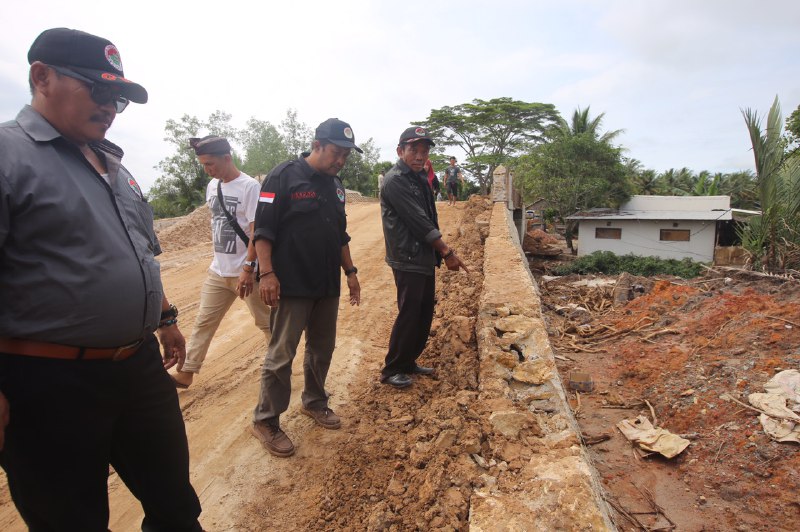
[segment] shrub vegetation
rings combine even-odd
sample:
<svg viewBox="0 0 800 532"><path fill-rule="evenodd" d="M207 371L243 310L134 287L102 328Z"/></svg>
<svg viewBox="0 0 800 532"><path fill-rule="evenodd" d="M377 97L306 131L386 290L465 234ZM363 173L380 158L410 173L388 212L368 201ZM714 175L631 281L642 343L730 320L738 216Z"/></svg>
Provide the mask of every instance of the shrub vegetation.
<svg viewBox="0 0 800 532"><path fill-rule="evenodd" d="M588 255L584 256L568 264L563 265L554 269L553 273L557 275L565 275L573 273L582 274L600 274L615 275L625 272L639 276L670 275L686 278L698 277L703 269L703 264L687 258L681 260L673 259L661 259L654 257L647 257L630 254L619 256L609 251L598 251Z"/></svg>

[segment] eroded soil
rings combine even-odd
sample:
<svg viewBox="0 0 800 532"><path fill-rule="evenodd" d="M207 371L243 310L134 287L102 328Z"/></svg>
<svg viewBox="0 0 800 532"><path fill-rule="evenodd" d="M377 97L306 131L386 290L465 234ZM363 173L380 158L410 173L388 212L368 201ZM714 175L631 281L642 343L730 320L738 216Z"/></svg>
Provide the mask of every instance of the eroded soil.
<svg viewBox="0 0 800 532"><path fill-rule="evenodd" d="M616 521L621 530L662 529L689 530L797 530L800 526L800 445L772 442L759 425L758 414L720 397L727 393L746 404L748 394L763 391L762 385L781 369L800 369L800 285L798 281L713 271L701 280L633 278L632 301L613 307L614 278L564 277L540 282L548 328L564 383L574 371L590 373L596 386L592 393L568 393L586 441L608 434L612 438L588 448L616 512ZM616 428L616 422L642 414L650 420L655 414L658 425L690 439L691 445L671 461L657 455L641 458ZM590 286L604 280L611 283L604 286Z"/></svg>

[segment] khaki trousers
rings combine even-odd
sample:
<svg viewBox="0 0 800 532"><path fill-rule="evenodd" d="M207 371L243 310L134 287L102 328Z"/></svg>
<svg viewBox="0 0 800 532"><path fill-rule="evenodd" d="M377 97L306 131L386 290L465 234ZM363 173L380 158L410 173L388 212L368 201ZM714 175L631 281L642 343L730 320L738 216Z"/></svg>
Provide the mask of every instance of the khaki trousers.
<svg viewBox="0 0 800 532"><path fill-rule="evenodd" d="M204 361L212 339L224 316L238 296L236 288L238 281L238 277L222 277L213 272L209 271L206 279L201 290L200 305L193 330L187 348L187 356L181 371L198 373ZM256 285L254 291L244 299L257 326L264 333L266 341L270 342L269 308L260 298Z"/></svg>
<svg viewBox="0 0 800 532"><path fill-rule="evenodd" d="M339 296L316 299L286 297L280 299L279 305L271 310L271 323L272 333L262 370L260 398L254 413L254 421L278 424L280 415L288 408L291 392L291 377L292 365L301 334L305 331L304 374L305 384L301 399L304 406L310 409L320 409L328 407L328 396L324 387L335 345L339 300Z"/></svg>

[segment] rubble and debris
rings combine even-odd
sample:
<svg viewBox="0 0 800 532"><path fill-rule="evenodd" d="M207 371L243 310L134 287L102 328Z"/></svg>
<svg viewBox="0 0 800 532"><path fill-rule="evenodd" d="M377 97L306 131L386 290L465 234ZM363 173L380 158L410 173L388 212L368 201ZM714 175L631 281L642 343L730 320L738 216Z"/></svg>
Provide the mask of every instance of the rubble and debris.
<svg viewBox="0 0 800 532"><path fill-rule="evenodd" d="M747 397L751 405L762 412L758 418L765 431L770 437L779 442L791 442L800 443L800 416L794 412L800 411L800 373L796 370L786 370L778 373L763 386L768 393L752 393Z"/></svg>
<svg viewBox="0 0 800 532"><path fill-rule="evenodd" d="M641 415L634 419L626 419L616 424L618 428L628 440L636 444L642 449L646 451L659 453L667 458L673 458L685 450L691 442L662 428L654 427L647 418Z"/></svg>

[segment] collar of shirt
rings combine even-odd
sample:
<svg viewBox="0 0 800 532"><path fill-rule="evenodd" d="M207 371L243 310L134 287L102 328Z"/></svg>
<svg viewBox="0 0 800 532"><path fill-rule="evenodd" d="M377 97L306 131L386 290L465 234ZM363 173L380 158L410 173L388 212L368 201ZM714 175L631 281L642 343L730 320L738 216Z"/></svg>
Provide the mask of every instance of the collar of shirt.
<svg viewBox="0 0 800 532"><path fill-rule="evenodd" d="M41 114L29 105L25 105L21 111L17 114L16 121L24 132L33 140L37 142L50 142L62 136ZM90 143L90 146L120 158L125 154L120 147L105 139L96 143Z"/></svg>
<svg viewBox="0 0 800 532"><path fill-rule="evenodd" d="M415 175L422 181L427 183L428 179L427 177L427 173L424 168L421 172L414 172L402 159L398 159L397 163L396 163L402 174L410 174Z"/></svg>
<svg viewBox="0 0 800 532"><path fill-rule="evenodd" d="M298 159L303 170L306 173L307 177L318 176L325 178L332 179L330 180L340 179L338 176L334 175L327 174L323 172L320 172L311 167L307 161L307 157L312 154L309 152L302 152L300 157Z"/></svg>

